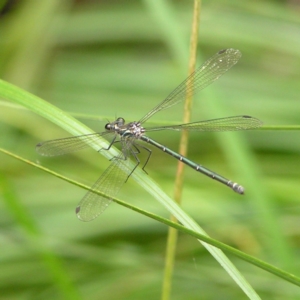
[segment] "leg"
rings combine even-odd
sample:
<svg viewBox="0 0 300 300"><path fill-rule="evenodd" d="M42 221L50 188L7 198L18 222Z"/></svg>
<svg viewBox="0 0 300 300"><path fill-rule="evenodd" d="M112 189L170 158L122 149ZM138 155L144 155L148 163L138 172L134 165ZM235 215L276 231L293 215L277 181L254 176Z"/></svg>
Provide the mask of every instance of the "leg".
<svg viewBox="0 0 300 300"><path fill-rule="evenodd" d="M149 153L145 163L142 168L142 169L148 176L147 170L146 172L145 168L149 161L152 154L152 150L142 145L139 145L139 147L141 147ZM140 153L140 151L137 147L136 145L132 145L137 149L138 153Z"/></svg>
<svg viewBox="0 0 300 300"><path fill-rule="evenodd" d="M137 163L128 176L125 182L127 182L127 181L132 174L138 166L140 163L140 161L138 157L137 158L137 154L141 153L140 152L138 148L134 145L133 144L134 148L138 151L136 152L131 148L130 147L130 152L135 159ZM125 158L126 160L126 155Z"/></svg>
<svg viewBox="0 0 300 300"><path fill-rule="evenodd" d="M117 137L116 133L114 137L107 148L104 148L104 147L97 151L99 152L103 150L109 150L114 143L121 142L119 141L115 141Z"/></svg>

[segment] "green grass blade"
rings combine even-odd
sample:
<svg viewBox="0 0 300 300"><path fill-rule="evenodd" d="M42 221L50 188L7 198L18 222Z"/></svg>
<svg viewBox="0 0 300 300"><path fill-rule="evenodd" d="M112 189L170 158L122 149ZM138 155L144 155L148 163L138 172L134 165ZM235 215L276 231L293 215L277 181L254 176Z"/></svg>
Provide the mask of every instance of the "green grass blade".
<svg viewBox="0 0 300 300"><path fill-rule="evenodd" d="M22 105L64 129L74 135L76 135L92 133L92 131L72 117L58 108L35 96L15 86L4 81L0 80L0 97ZM155 182L140 169L139 168L133 173L132 178L158 201L185 226L188 228L204 235L207 235L196 222L189 216L169 197L159 188ZM240 287L250 299L260 299L259 297L250 285L225 255L222 251L205 243L202 243L204 247L208 250L221 265ZM94 143L93 148L97 150L108 145L99 138L99 143ZM118 154L115 149L111 151L106 151L102 154L109 158Z"/></svg>
<svg viewBox="0 0 300 300"><path fill-rule="evenodd" d="M284 271L274 266L234 248L216 240L211 238L205 234L202 234L194 230L188 228L170 220L144 210L116 198L112 199L117 203L123 206L169 226L194 237L212 246L214 246L235 256L283 279L300 287L300 278L290 273ZM15 212L16 217L20 224L24 224L24 226L30 234L36 235L39 231L32 219L29 219L24 207L20 207L18 203L10 201L7 205L11 208L10 210ZM49 169L44 167L29 160L23 158L4 149L0 148L0 152L5 154L30 165L70 183L85 189L89 190L88 186L75 181ZM0 176L0 182L3 180ZM102 195L101 191L97 192Z"/></svg>

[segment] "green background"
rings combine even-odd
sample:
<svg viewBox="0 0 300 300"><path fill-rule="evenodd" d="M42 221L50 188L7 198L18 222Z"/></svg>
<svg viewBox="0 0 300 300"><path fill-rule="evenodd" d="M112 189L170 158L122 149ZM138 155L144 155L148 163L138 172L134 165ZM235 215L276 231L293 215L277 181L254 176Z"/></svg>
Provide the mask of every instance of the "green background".
<svg viewBox="0 0 300 300"><path fill-rule="evenodd" d="M245 114L258 118L267 126L275 125L274 130L259 130L242 133L191 133L189 140L189 158L243 185L246 190L245 196L236 195L229 189L190 169L186 168L182 206L212 237L299 276L300 150L299 131L279 131L286 125L300 124L300 6L294 1L229 1L203 1L200 21L198 65L222 48L238 48L243 55L239 63L227 74L194 98L192 121ZM102 131L106 122L122 115L127 121L137 120L166 97L187 75L193 1L31 1L18 2L0 16L0 70L1 78L22 88L71 113L96 131ZM158 299L161 294L167 227L114 203L95 221L86 224L77 219L74 210L85 191L0 153L0 299L143 299ZM86 184L92 185L109 164L107 160L91 149L77 154L48 159L40 157L35 153L35 145L41 141L70 135L52 123L3 99L0 103L0 146ZM246 299L246 297L226 273L194 238L181 234L178 243L172 294L172 299ZM263 299L300 299L299 288L236 258L230 257L237 267ZM153 156L147 167L147 172L172 198L177 161L153 148ZM170 214L130 179L117 196L123 200L166 217ZM145 126L181 123L183 104L154 116ZM150 135L174 150L178 149L179 133L159 132ZM24 213L24 220L18 219L18 208ZM11 205L15 201L19 207Z"/></svg>

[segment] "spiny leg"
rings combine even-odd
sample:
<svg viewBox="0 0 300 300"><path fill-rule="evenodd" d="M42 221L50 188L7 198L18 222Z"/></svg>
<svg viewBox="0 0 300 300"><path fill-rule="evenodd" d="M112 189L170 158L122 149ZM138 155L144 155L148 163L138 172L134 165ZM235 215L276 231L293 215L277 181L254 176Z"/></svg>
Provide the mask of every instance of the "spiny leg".
<svg viewBox="0 0 300 300"><path fill-rule="evenodd" d="M149 153L145 163L144 164L142 168L142 169L148 176L147 170L146 172L145 168L149 161L152 154L152 150L142 145L139 145L139 147L143 148L145 150ZM135 145L134 146L137 150L137 146ZM138 149L139 153L140 153L140 152Z"/></svg>
<svg viewBox="0 0 300 300"><path fill-rule="evenodd" d="M117 135L114 136L114 137L107 148L103 147L97 151L99 152L103 150L109 150L112 146L114 143L120 142L121 141L116 141Z"/></svg>

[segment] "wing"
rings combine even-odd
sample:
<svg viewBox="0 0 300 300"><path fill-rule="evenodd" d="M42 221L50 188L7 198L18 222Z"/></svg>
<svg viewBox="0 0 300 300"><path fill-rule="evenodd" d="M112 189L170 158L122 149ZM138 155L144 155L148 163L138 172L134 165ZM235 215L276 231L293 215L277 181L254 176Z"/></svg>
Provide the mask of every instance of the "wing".
<svg viewBox="0 0 300 300"><path fill-rule="evenodd" d="M220 51L206 61L188 77L176 88L169 94L167 98L143 117L139 122L143 123L156 113L160 111L168 108L180 102L185 99L187 93L195 93L203 89L209 85L230 69L234 65L237 63L241 56L241 51L234 49L225 49Z"/></svg>
<svg viewBox="0 0 300 300"><path fill-rule="evenodd" d="M118 156L113 158L110 165L95 183L80 202L76 208L76 213L78 218L83 221L90 221L94 219L102 213L108 206L126 181L132 170L130 166L130 159L124 159L124 155L123 153ZM101 192L102 195L97 194L92 191Z"/></svg>
<svg viewBox="0 0 300 300"><path fill-rule="evenodd" d="M36 150L40 155L47 156L53 156L64 155L64 154L80 150L92 145L97 141L99 141L99 137L111 133L109 132L104 132L102 133L95 133L86 135L76 136L65 138L51 140L40 143L36 145Z"/></svg>
<svg viewBox="0 0 300 300"><path fill-rule="evenodd" d="M179 131L184 129L190 131L215 131L213 132L222 131L230 131L245 130L252 129L260 127L263 123L259 119L248 116L242 116L237 116L222 118L203 121L194 122L185 124L165 126L160 127L156 128L146 128L146 132L154 131L167 130L175 130Z"/></svg>

